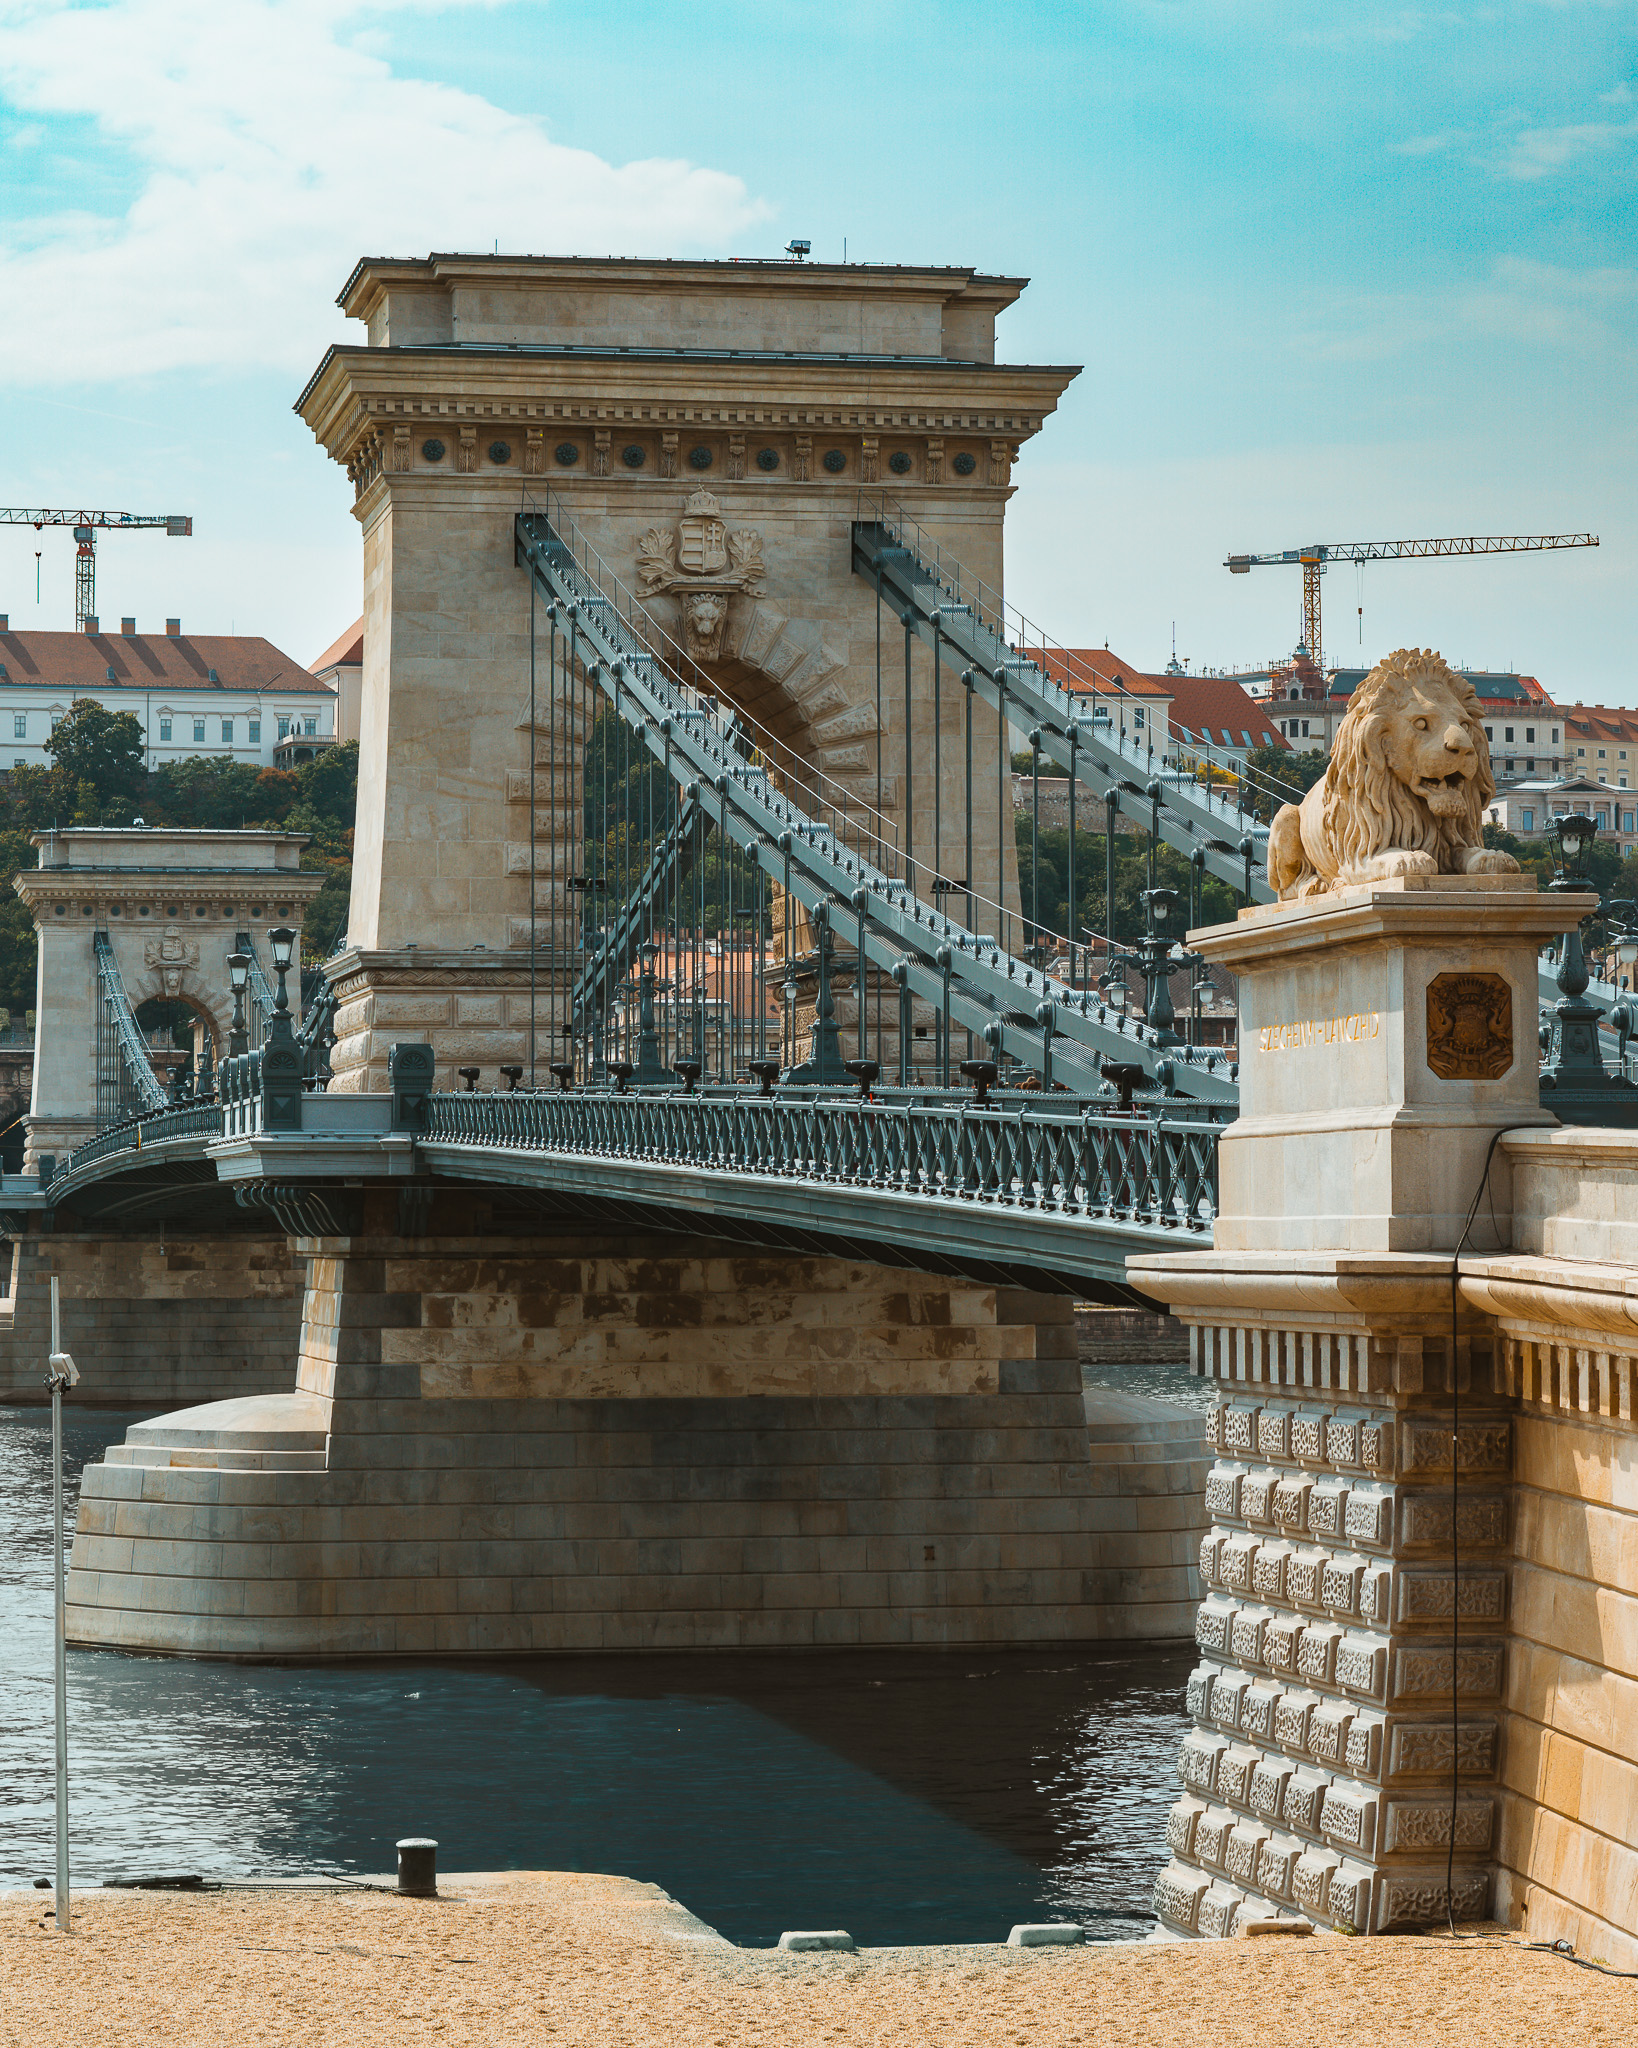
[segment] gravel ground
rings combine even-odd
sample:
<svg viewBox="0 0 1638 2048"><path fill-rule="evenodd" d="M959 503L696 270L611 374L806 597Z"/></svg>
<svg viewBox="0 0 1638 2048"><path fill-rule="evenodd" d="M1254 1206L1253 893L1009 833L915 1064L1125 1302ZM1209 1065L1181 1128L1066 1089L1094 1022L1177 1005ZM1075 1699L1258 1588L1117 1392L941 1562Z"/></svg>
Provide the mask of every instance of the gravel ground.
<svg viewBox="0 0 1638 2048"><path fill-rule="evenodd" d="M1305 2048L1338 2031L1377 2043L1453 2048L1471 2043L1630 2042L1638 2037L1638 1984L1600 1977L1497 1936L1456 1945L1436 1939L1265 1938L1213 1944L1105 1946L1023 1951L994 1946L797 1955L734 1949L652 1887L623 1879L556 1872L442 1877L444 1897L414 1902L362 1891L228 1891L199 1895L94 1892L76 1896L74 1932L56 1936L46 1893L0 1894L0 2043L40 2048L282 2044L583 2044L686 2044L686 2048L885 2043L948 2048L1209 2041L1211 2048Z"/></svg>

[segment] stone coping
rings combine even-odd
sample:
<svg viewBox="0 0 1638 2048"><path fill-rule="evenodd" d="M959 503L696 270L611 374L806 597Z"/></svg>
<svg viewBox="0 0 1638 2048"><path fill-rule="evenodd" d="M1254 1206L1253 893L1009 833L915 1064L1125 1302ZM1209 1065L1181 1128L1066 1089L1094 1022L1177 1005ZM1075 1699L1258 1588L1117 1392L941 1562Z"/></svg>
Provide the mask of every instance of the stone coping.
<svg viewBox="0 0 1638 2048"><path fill-rule="evenodd" d="M1186 942L1209 958L1239 965L1284 964L1309 948L1385 940L1403 944L1453 942L1464 945L1524 938L1537 945L1558 935L1598 908L1596 893L1538 892L1534 877L1483 874L1466 876L1406 876L1371 882L1296 900L1242 908L1234 923L1190 930Z"/></svg>
<svg viewBox="0 0 1638 2048"><path fill-rule="evenodd" d="M322 1449L330 1424L331 1400L306 1391L280 1394L245 1396L179 1410L128 1429L126 1444L148 1446L257 1448L270 1451Z"/></svg>
<svg viewBox="0 0 1638 2048"><path fill-rule="evenodd" d="M1631 1170L1638 1167L1638 1130L1568 1125L1539 1129L1523 1127L1505 1132L1500 1140L1501 1148L1522 1164L1585 1165Z"/></svg>

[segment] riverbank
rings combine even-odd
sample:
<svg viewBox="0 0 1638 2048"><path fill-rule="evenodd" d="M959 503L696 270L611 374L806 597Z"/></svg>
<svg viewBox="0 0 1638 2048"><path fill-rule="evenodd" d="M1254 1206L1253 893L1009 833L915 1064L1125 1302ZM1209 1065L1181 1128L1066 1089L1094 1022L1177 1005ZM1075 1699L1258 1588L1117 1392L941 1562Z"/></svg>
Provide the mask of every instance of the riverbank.
<svg viewBox="0 0 1638 2048"><path fill-rule="evenodd" d="M1386 2044L1446 2048L1573 2036L1582 2044L1631 2040L1638 2008L1634 1984L1583 1971L1501 1935L1459 1943L1433 1938L1277 1938L1208 1944L1089 1946L1073 1950L1012 1950L1000 1945L796 1955L734 1948L650 1885L568 1872L444 1876L436 1902L361 1891L76 1894L74 1932L56 1936L44 1892L0 1895L0 2043L72 2040L78 2048L219 2048L453 2044L594 2043L611 2048L782 2048L794 2042L950 2048L1210 2041L1214 2048L1303 2048L1337 2028Z"/></svg>

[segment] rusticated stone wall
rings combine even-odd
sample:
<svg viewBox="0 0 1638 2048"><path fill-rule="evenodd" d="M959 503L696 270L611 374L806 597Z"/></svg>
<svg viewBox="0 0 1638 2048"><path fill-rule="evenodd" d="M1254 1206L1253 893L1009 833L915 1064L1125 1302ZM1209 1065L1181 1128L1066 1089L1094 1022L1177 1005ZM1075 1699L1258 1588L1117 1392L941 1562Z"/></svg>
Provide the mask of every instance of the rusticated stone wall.
<svg viewBox="0 0 1638 2048"><path fill-rule="evenodd" d="M49 1277L59 1275L63 1339L83 1376L73 1398L79 1406L170 1408L287 1388L299 1333L305 1265L283 1236L136 1237L65 1233L13 1238L8 1245L9 1286L0 1303L0 1401L28 1404L47 1401L44 1377L50 1345Z"/></svg>
<svg viewBox="0 0 1638 2048"><path fill-rule="evenodd" d="M1203 1656L1187 1688L1193 1726L1179 1757L1184 1791L1167 1824L1172 1860L1155 1890L1161 1921L1176 1932L1223 1936L1247 1915L1291 1913L1359 1933L1421 1926L1444 1916L1454 1718L1463 1779L1455 1811L1455 1913L1470 1920L1489 1911L1506 1660L1509 1419L1486 1389L1488 1357L1477 1360L1460 1425L1460 1572L1453 1573L1449 1348L1422 1340L1414 1376L1406 1373L1401 1349L1358 1332L1207 1328L1196 1332L1197 1366L1219 1382L1214 1462L1205 1495L1213 1523L1200 1548L1203 1600L1194 1631ZM1453 1666L1450 1615L1461 1601L1460 1651ZM1397 1390L1411 1376L1427 1389L1418 1397ZM1470 1380L1466 1341L1458 1370Z"/></svg>

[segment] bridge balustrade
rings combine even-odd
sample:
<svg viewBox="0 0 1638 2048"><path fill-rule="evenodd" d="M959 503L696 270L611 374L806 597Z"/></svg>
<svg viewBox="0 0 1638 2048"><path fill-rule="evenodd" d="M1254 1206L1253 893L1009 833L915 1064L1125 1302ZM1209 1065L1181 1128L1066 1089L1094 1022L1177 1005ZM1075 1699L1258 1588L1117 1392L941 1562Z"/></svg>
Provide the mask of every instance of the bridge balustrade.
<svg viewBox="0 0 1638 2048"><path fill-rule="evenodd" d="M968 1103L942 1105L827 1099L769 1099L754 1095L688 1096L587 1093L438 1094L428 1100L425 1138L484 1149L549 1151L868 1188L909 1196L997 1205L1209 1233L1216 1213L1218 1126L1159 1115L980 1108Z"/></svg>

